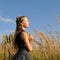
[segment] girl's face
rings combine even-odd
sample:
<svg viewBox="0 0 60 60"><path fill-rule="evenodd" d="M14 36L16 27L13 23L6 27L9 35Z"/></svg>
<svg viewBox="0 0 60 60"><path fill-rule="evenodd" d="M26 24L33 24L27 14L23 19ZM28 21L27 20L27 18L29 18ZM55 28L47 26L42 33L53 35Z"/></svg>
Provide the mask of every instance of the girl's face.
<svg viewBox="0 0 60 60"><path fill-rule="evenodd" d="M22 23L24 24L22 25L26 28L29 27L30 24L27 18L25 17Z"/></svg>

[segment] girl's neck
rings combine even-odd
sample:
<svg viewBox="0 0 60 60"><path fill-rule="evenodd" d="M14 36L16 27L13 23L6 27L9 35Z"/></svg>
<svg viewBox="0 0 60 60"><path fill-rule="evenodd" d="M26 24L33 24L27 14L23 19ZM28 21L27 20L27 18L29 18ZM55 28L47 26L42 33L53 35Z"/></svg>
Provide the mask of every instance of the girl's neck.
<svg viewBox="0 0 60 60"><path fill-rule="evenodd" d="M27 29L23 27L20 29L15 30L19 32L21 32L19 31L25 30Z"/></svg>

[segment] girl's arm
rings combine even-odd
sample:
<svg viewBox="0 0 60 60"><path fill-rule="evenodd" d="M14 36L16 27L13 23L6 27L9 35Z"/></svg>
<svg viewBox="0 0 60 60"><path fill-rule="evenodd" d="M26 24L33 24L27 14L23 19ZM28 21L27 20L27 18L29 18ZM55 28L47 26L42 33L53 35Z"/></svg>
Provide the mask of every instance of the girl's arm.
<svg viewBox="0 0 60 60"><path fill-rule="evenodd" d="M21 38L22 37L25 43L25 44L30 52L31 50L32 52L32 46L30 42L29 43L29 39L28 36L26 32L22 32Z"/></svg>

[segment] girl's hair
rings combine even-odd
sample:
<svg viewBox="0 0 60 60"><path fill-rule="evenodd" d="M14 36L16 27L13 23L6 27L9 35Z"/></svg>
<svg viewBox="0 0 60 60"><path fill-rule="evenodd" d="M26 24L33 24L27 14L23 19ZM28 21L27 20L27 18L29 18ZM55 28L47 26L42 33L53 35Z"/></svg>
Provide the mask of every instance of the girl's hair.
<svg viewBox="0 0 60 60"><path fill-rule="evenodd" d="M19 16L21 17L17 16L16 19L16 31L18 31L22 29L22 25L21 22L25 20L26 16Z"/></svg>
<svg viewBox="0 0 60 60"><path fill-rule="evenodd" d="M26 17L27 16L17 16L16 19L16 30L14 36L14 48L18 49L17 48L16 40L16 36L21 30L22 32L22 27L23 27L21 23L22 23L22 20L23 22Z"/></svg>

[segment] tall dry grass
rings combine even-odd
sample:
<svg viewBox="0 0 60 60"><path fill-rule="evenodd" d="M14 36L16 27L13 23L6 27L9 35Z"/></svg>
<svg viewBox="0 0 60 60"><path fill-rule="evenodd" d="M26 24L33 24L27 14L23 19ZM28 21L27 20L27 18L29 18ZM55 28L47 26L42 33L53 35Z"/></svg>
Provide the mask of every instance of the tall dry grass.
<svg viewBox="0 0 60 60"><path fill-rule="evenodd" d="M54 36L53 35L50 31L48 34L50 35L48 36L45 34L36 30L35 32L36 32L38 39L39 37L39 42L38 40L34 40L35 44L36 42L39 47L39 50L40 54L44 56L46 60L60 60L60 47L59 40L56 40L58 39ZM51 38L50 39L50 37L51 37Z"/></svg>
<svg viewBox="0 0 60 60"><path fill-rule="evenodd" d="M33 48L33 50L34 51L30 52L30 56L31 60L60 60L60 47L59 40L57 38L57 33L55 37L51 32L48 32L48 35L45 34L37 30L35 30L34 39L32 42ZM14 34L10 34L9 36L5 35L3 37L3 42L1 46L0 44L1 49L0 47L0 60L12 60L13 55L16 53L16 52L13 47L13 39L14 41L13 37L14 39Z"/></svg>

